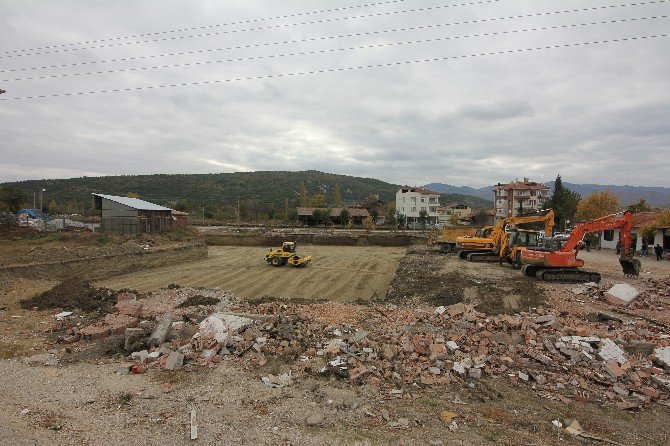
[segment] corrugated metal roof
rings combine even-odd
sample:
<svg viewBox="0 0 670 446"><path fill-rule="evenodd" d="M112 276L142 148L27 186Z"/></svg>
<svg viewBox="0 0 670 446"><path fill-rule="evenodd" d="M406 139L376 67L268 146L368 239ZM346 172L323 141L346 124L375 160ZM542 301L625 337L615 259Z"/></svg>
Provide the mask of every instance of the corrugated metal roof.
<svg viewBox="0 0 670 446"><path fill-rule="evenodd" d="M101 194L95 194L92 195L101 197L118 203L127 206L140 210L157 211L166 211L164 210L172 211L172 209L142 200L135 198L124 197Z"/></svg>

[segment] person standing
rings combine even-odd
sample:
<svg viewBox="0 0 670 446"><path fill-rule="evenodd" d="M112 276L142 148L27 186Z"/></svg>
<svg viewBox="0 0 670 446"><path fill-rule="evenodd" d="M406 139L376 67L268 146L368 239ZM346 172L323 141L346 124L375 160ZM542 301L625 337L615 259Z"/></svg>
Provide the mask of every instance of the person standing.
<svg viewBox="0 0 670 446"><path fill-rule="evenodd" d="M657 259L657 261L660 261L662 259L663 249L660 245L661 244L656 244L655 248L654 246L654 251L656 255Z"/></svg>
<svg viewBox="0 0 670 446"><path fill-rule="evenodd" d="M646 239L643 238L642 242L641 253L642 256L646 256L648 252L648 244L646 240Z"/></svg>

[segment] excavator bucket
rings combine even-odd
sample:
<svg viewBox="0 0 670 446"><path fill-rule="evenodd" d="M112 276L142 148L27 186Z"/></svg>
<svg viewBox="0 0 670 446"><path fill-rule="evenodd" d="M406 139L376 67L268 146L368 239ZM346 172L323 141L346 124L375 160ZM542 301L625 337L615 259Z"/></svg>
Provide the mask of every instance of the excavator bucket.
<svg viewBox="0 0 670 446"><path fill-rule="evenodd" d="M625 259L621 258L619 261L623 269L624 275L631 276L638 276L641 268L641 262L637 259Z"/></svg>

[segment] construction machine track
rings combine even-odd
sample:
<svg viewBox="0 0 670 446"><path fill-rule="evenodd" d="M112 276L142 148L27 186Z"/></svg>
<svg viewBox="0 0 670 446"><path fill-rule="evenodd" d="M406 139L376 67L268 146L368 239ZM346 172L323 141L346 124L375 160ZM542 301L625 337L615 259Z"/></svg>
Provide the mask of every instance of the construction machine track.
<svg viewBox="0 0 670 446"><path fill-rule="evenodd" d="M535 277L540 280L548 282L577 283L594 282L599 283L601 279L601 275L597 272L580 270L576 268L554 268L550 269L538 269L535 274ZM527 268L523 275L528 275L530 272Z"/></svg>
<svg viewBox="0 0 670 446"><path fill-rule="evenodd" d="M489 262L500 262L500 256L495 254L491 252L471 252L466 257L468 261L473 262L482 262L480 263Z"/></svg>

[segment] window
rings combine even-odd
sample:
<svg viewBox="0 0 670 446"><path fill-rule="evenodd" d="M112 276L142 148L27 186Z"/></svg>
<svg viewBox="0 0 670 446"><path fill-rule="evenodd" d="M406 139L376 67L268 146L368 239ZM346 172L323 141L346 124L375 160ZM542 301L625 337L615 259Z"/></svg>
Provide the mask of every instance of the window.
<svg viewBox="0 0 670 446"><path fill-rule="evenodd" d="M430 199L429 197L429 203L436 203L437 201L435 197L431 197Z"/></svg>
<svg viewBox="0 0 670 446"><path fill-rule="evenodd" d="M437 211L437 207L433 206L432 205L429 209L430 213L436 213Z"/></svg>
<svg viewBox="0 0 670 446"><path fill-rule="evenodd" d="M603 236L605 241L613 241L614 235L614 230L604 230L603 232Z"/></svg>
<svg viewBox="0 0 670 446"><path fill-rule="evenodd" d="M536 200L529 200L529 205L534 206L538 203L537 202Z"/></svg>
<svg viewBox="0 0 670 446"><path fill-rule="evenodd" d="M405 197L402 197L402 202L405 203Z"/></svg>
<svg viewBox="0 0 670 446"><path fill-rule="evenodd" d="M426 211L426 207L424 206L422 206L421 209L421 211Z"/></svg>
<svg viewBox="0 0 670 446"><path fill-rule="evenodd" d="M411 202L416 203L416 197L411 197Z"/></svg>
<svg viewBox="0 0 670 446"><path fill-rule="evenodd" d="M421 202L424 203L425 201L425 197L421 197Z"/></svg>
<svg viewBox="0 0 670 446"><path fill-rule="evenodd" d="M412 207L411 210L412 213L415 213L416 211L416 207Z"/></svg>
<svg viewBox="0 0 670 446"><path fill-rule="evenodd" d="M536 196L536 192L538 191L532 190L530 192L531 197L532 196Z"/></svg>

